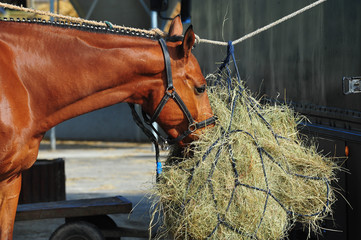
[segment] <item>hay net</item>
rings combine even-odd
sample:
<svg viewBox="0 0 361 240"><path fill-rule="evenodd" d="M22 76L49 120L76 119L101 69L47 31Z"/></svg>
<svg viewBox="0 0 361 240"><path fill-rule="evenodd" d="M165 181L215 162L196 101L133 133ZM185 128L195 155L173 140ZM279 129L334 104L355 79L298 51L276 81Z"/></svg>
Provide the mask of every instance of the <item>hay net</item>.
<svg viewBox="0 0 361 240"><path fill-rule="evenodd" d="M330 159L321 156L314 145L305 145L297 131L297 124L305 118L296 114L286 106L263 105L258 102L243 85L240 79L236 63L233 70L236 74L236 78L232 78L230 68L231 59L235 63L232 44L229 44L227 57L219 69L218 73L208 78L211 84L208 90L211 105L219 119L215 127L205 131L191 149L173 149L165 165L155 188L158 210L163 214L162 225L159 231L159 239L170 233L174 239L279 239L286 238L288 230L297 222L301 222L314 231L320 231L319 223L331 213L331 206L335 199L330 183L335 177L336 164Z"/></svg>

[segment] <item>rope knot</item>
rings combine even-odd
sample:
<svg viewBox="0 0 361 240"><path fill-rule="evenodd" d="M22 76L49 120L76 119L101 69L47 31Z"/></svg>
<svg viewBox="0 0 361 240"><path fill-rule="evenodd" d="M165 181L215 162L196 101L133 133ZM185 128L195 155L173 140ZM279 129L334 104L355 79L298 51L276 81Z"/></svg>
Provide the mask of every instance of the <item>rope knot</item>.
<svg viewBox="0 0 361 240"><path fill-rule="evenodd" d="M195 36L195 43L198 44L201 42L201 38L196 34L194 34Z"/></svg>

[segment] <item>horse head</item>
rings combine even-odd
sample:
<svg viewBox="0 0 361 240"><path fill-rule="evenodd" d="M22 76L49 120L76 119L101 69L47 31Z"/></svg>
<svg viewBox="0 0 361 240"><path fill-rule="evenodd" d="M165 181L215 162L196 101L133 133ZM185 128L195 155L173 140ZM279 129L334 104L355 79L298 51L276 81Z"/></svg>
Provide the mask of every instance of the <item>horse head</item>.
<svg viewBox="0 0 361 240"><path fill-rule="evenodd" d="M183 145L197 139L203 128L214 124L214 119L207 94L206 81L202 73L197 60L191 52L195 41L195 36L192 26L189 27L182 38L183 28L180 18L176 17L171 24L167 39L177 39L172 41L167 41L166 46L164 41L160 43L164 57L162 63L162 74L160 75L163 86L153 89L151 98L153 99L145 102L142 107L149 116L153 116L149 122L157 121L158 123L167 134L178 142Z"/></svg>

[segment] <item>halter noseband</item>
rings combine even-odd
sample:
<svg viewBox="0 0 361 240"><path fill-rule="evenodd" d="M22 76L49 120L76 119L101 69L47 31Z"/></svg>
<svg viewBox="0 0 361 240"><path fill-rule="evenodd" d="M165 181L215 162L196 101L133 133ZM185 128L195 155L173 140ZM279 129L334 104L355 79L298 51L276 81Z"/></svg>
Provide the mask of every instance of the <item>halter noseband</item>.
<svg viewBox="0 0 361 240"><path fill-rule="evenodd" d="M170 58L167 46L164 39L160 38L159 41L163 53L165 65L165 69L167 82L167 86L163 97L157 107L152 117L148 117L143 110L143 116L145 123L151 126L158 136L162 136L158 132L153 126L152 123L156 121L168 100L171 98L177 103L187 118L188 122L189 122L188 129L181 134L175 139L170 139L164 140L170 144L180 141L196 130L207 126L215 123L216 118L217 117L213 116L201 122L196 122L193 118L190 112L181 98L174 87L173 84Z"/></svg>

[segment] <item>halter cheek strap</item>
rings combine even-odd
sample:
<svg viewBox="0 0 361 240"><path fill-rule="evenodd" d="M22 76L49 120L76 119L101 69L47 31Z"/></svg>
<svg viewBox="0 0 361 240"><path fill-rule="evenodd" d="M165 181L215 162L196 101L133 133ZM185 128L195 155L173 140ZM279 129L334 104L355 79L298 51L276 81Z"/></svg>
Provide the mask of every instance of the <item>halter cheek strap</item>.
<svg viewBox="0 0 361 240"><path fill-rule="evenodd" d="M190 112L185 104L179 95L174 87L173 83L170 57L167 46L164 40L162 37L159 41L163 53L165 65L165 71L166 75L167 85L164 96L159 103L152 117L148 117L148 116L143 110L143 116L145 123L151 126L158 136L167 142L167 143L172 144L180 141L196 130L207 126L215 123L216 117L214 116L205 120L201 122L196 122L193 118ZM153 126L152 123L156 121L164 107L171 97L178 105L186 117L188 121L189 125L188 124L188 129L181 134L175 139L164 139Z"/></svg>

